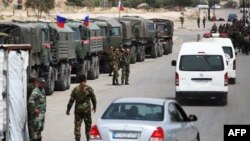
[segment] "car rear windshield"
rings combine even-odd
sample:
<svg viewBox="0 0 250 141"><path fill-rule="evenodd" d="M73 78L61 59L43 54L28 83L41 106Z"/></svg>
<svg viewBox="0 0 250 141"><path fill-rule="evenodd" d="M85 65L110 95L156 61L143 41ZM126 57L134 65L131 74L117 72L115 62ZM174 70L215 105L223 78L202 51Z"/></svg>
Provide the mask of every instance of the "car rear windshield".
<svg viewBox="0 0 250 141"><path fill-rule="evenodd" d="M163 121L164 115L163 117L164 113L163 106L161 105L148 104L140 103L112 103L105 112L102 117L102 119L111 119L134 120L138 120L155 121Z"/></svg>
<svg viewBox="0 0 250 141"><path fill-rule="evenodd" d="M229 55L231 59L232 57L233 59L233 52L231 47L227 46L223 46L223 49L224 53Z"/></svg>
<svg viewBox="0 0 250 141"><path fill-rule="evenodd" d="M221 55L182 55L181 58L179 68L182 71L220 71L224 70L223 59Z"/></svg>

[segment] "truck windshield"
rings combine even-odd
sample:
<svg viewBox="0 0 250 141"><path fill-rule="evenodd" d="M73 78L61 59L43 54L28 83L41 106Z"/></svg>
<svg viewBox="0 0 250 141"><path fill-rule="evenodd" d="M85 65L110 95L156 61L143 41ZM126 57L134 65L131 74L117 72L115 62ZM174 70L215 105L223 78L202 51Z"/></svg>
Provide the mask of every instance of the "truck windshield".
<svg viewBox="0 0 250 141"><path fill-rule="evenodd" d="M221 55L184 55L182 56L181 56L179 68L182 71L220 71L224 70L224 66L223 59Z"/></svg>

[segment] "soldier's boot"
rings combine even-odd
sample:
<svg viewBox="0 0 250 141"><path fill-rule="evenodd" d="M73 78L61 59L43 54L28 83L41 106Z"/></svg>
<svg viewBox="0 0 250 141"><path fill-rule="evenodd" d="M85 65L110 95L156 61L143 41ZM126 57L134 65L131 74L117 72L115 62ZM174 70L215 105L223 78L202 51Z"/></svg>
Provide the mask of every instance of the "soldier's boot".
<svg viewBox="0 0 250 141"><path fill-rule="evenodd" d="M121 82L122 86L124 83L124 81L122 79Z"/></svg>
<svg viewBox="0 0 250 141"><path fill-rule="evenodd" d="M116 85L115 80L114 78L113 81L112 85Z"/></svg>
<svg viewBox="0 0 250 141"><path fill-rule="evenodd" d="M76 136L75 141L80 141L80 136L79 138L77 137Z"/></svg>
<svg viewBox="0 0 250 141"><path fill-rule="evenodd" d="M125 85L129 85L129 83L127 82L125 82Z"/></svg>
<svg viewBox="0 0 250 141"><path fill-rule="evenodd" d="M116 85L119 85L118 80L117 78L115 81Z"/></svg>

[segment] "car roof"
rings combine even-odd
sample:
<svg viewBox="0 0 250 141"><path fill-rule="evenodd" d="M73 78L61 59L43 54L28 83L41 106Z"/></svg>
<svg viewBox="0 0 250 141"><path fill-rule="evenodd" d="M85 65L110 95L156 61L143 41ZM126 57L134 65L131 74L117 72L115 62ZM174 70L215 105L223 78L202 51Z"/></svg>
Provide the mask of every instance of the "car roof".
<svg viewBox="0 0 250 141"><path fill-rule="evenodd" d="M215 43L201 42L187 42L183 43L181 48L179 54L183 55L184 54L198 54L198 52L205 52L207 54L224 54L224 53L221 46L220 45Z"/></svg>
<svg viewBox="0 0 250 141"><path fill-rule="evenodd" d="M214 42L222 46L228 46L233 47L233 45L231 39L227 38L202 38L202 41L209 42Z"/></svg>
<svg viewBox="0 0 250 141"><path fill-rule="evenodd" d="M164 103L167 104L171 102L175 102L174 100L166 99L154 98L150 98L134 97L128 97L126 98L120 98L112 102L113 103L142 103L151 104L160 105L164 105Z"/></svg>

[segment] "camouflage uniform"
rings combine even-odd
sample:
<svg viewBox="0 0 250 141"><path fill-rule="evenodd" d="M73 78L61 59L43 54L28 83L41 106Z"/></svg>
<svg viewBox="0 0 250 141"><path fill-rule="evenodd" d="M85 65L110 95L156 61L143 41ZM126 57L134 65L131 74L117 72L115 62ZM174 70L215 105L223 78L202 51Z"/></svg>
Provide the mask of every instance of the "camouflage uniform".
<svg viewBox="0 0 250 141"><path fill-rule="evenodd" d="M75 113L74 111L75 117L75 122L74 120L75 125L74 134L75 132L75 137L76 141L80 141L81 133L81 125L83 120L84 120L85 126L85 132L87 140L89 140L89 133L91 126L92 122L91 115L91 107L90 100L92 101L93 109L96 109L96 98L94 92L94 91L91 87L84 84L80 84L80 85L74 88L71 94L71 96L69 102L67 106L67 111L69 112L75 100Z"/></svg>
<svg viewBox="0 0 250 141"><path fill-rule="evenodd" d="M121 80L123 85L124 84L124 80L125 80L125 84L130 84L128 83L129 79L130 67L130 55L128 51L126 51L122 56L122 60L121 58L122 62L121 60L122 66L122 75Z"/></svg>
<svg viewBox="0 0 250 141"><path fill-rule="evenodd" d="M29 131L30 141L41 141L41 132L43 131L44 127L45 116L46 108L46 97L45 93L43 89L36 88L33 90L28 102L28 117L29 117L28 121ZM37 110L39 110L39 113L34 112Z"/></svg>
<svg viewBox="0 0 250 141"><path fill-rule="evenodd" d="M113 85L119 85L118 80L119 72L118 74L119 68L120 63L119 65L120 61L120 52L118 48L117 47L114 53L113 60L113 74L114 72L113 77Z"/></svg>

